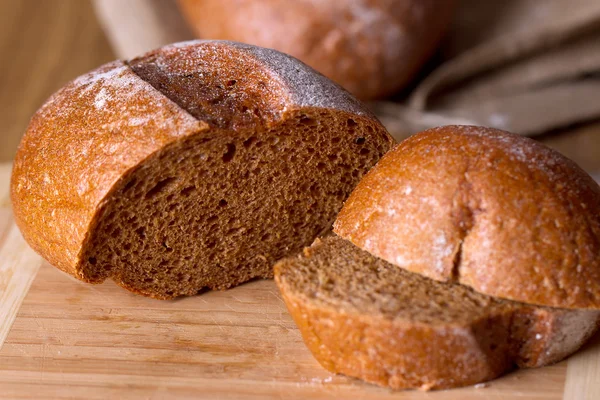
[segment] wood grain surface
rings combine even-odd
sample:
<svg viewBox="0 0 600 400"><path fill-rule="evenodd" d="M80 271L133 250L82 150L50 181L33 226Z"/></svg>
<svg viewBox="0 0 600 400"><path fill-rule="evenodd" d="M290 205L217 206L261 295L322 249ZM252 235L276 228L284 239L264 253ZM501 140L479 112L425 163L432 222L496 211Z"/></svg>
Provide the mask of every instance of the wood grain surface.
<svg viewBox="0 0 600 400"><path fill-rule="evenodd" d="M84 284L48 265L26 247L12 220L10 209L4 206L0 212L0 398L52 399L163 398L215 398L248 399L271 398L302 399L438 399L461 400L518 398L523 399L598 399L600 376L600 338L570 360L541 369L517 371L484 385L446 391L425 393L417 391L392 392L347 377L332 375L318 365L304 345L273 281L255 281L227 291L206 293L198 296L169 301L154 300L132 294L110 282L99 285ZM10 165L3 164L0 168L0 203L6 205Z"/></svg>
<svg viewBox="0 0 600 400"><path fill-rule="evenodd" d="M566 400L596 400L600 399L600 334L598 334L584 349L571 357L568 361L568 366L566 374L566 379L563 398Z"/></svg>

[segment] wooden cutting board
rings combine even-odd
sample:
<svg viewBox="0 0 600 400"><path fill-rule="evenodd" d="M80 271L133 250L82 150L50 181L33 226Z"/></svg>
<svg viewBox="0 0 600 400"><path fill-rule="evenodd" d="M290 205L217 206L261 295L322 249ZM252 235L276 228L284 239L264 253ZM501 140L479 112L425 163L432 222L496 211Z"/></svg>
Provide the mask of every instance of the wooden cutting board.
<svg viewBox="0 0 600 400"><path fill-rule="evenodd" d="M294 399L458 399L549 399L590 400L600 398L600 336L568 361L540 369L517 371L482 386L435 392L406 391L394 392L345 377L332 375L318 365L306 348L272 281L257 281L223 292L209 292L198 296L172 301L160 301L133 295L110 282L100 285L83 284L48 265L27 247L13 222L8 199L9 165L0 165L0 398L56 399L163 398L219 398L242 399L277 398Z"/></svg>

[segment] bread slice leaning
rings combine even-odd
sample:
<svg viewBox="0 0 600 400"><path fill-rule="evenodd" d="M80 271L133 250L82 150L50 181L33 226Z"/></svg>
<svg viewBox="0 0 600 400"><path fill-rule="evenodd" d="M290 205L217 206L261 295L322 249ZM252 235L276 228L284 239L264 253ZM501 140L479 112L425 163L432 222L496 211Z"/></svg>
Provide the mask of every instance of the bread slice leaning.
<svg viewBox="0 0 600 400"><path fill-rule="evenodd" d="M11 190L15 219L28 243L52 264L85 282L99 283L109 278L133 292L162 299L194 294L204 288L224 289L257 277L272 277L272 264L281 257L297 252L330 226L345 199L360 179L390 147L393 141L378 120L348 93L302 63L280 52L237 43L217 41L194 41L164 47L133 60L112 62L75 80L53 95L33 117L15 158Z"/></svg>
<svg viewBox="0 0 600 400"><path fill-rule="evenodd" d="M287 306L300 330L305 342L318 361L328 370L360 378L368 382L397 389L418 388L426 390L459 387L492 379L515 367L538 367L558 361L576 351L597 329L600 318L600 310L569 310L524 304L483 295L463 285L436 281L407 271L374 256L335 235L316 241L300 255L280 261L275 267L275 278Z"/></svg>

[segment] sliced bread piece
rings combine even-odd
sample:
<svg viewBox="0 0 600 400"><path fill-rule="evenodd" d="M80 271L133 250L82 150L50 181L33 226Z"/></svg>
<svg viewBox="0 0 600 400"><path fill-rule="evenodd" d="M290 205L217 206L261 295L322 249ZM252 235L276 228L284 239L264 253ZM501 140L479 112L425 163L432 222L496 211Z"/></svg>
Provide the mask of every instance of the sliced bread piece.
<svg viewBox="0 0 600 400"><path fill-rule="evenodd" d="M390 147L393 140L376 118L348 93L302 63L280 52L237 43L214 41L196 41L167 46L130 61L110 63L71 82L53 96L34 115L15 159L11 191L16 222L30 245L55 266L84 281L98 284L108 278L135 292L162 299L194 294L204 288L225 289L256 277L272 278L272 263L309 245L317 235L330 227L343 202L362 176Z"/></svg>
<svg viewBox="0 0 600 400"><path fill-rule="evenodd" d="M514 367L538 367L558 361L577 350L598 328L600 310L568 310L537 306L493 298L461 285L437 281L409 272L376 257L337 236L331 236L317 241L301 255L280 261L275 267L275 278L288 308L300 330L305 342L318 361L328 370L360 378L368 382L397 389L407 388L434 389L449 388L473 384L494 378Z"/></svg>

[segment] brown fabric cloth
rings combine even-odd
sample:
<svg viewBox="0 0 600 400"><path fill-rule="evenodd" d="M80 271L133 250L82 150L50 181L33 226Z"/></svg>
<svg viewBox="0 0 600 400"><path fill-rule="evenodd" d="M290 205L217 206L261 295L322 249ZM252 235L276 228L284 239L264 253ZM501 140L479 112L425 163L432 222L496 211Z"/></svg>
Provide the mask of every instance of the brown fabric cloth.
<svg viewBox="0 0 600 400"><path fill-rule="evenodd" d="M600 117L600 103L595 96L600 88L600 0L462 0L454 21L440 50L441 63L419 83L405 101L371 103L381 120L397 139L433 126L458 123L490 126L530 136ZM170 42L191 39L192 35L178 14L174 0L95 0L98 14L119 57L128 58Z"/></svg>
<svg viewBox="0 0 600 400"><path fill-rule="evenodd" d="M115 52L120 59L131 59L146 52L171 43L193 39L193 35L180 14L175 0L93 0L94 7L99 20Z"/></svg>
<svg viewBox="0 0 600 400"><path fill-rule="evenodd" d="M600 2L596 0L514 0L495 1L463 0L441 51L443 60L415 89L404 104L376 103L374 107L396 136L401 137L435 125L454 123L469 123L494 127L528 135L534 135L558 128L600 117L600 103L596 99L600 83Z"/></svg>

